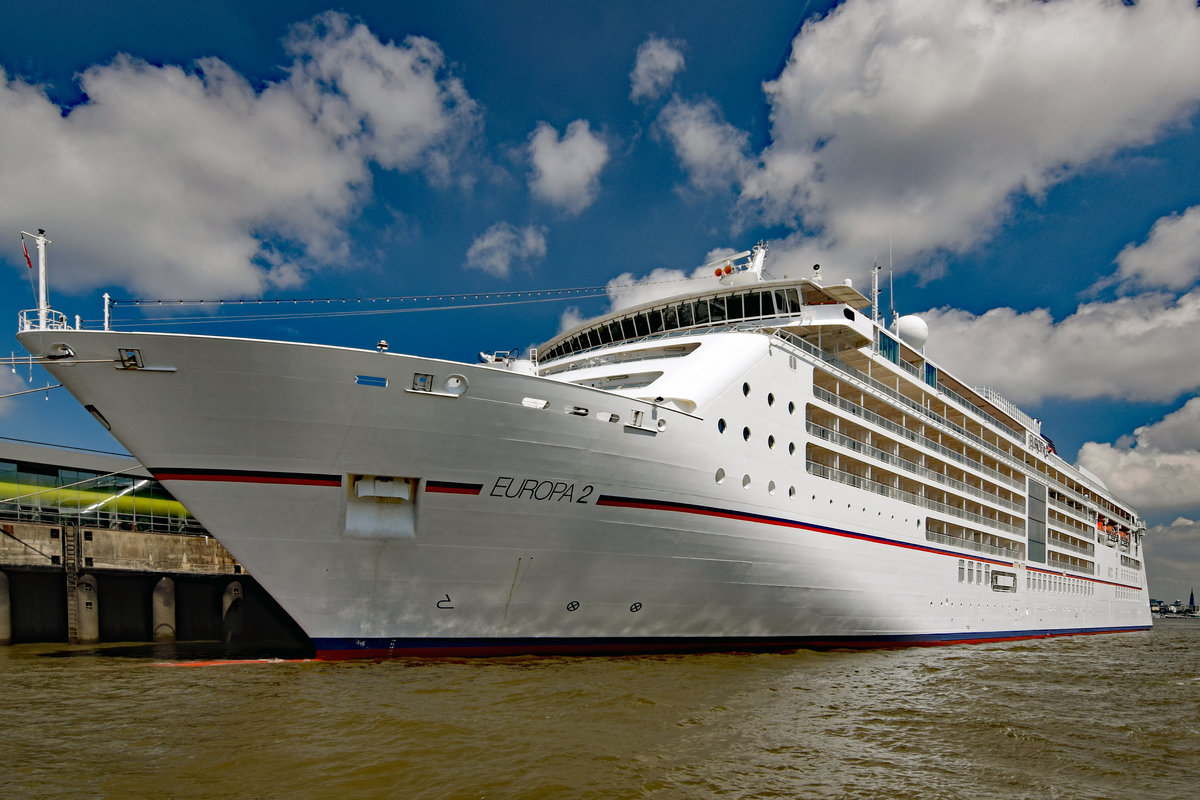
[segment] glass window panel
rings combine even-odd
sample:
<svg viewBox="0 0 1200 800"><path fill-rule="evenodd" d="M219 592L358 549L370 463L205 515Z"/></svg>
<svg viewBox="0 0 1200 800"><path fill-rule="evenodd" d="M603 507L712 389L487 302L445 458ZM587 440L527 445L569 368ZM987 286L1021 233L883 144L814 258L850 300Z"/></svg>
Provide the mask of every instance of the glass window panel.
<svg viewBox="0 0 1200 800"><path fill-rule="evenodd" d="M746 315L743 314L743 295L736 295L727 298L726 310L728 319L732 321L743 319Z"/></svg>
<svg viewBox="0 0 1200 800"><path fill-rule="evenodd" d="M757 318L761 316L761 305L760 298L758 293L750 293L745 298L744 305L746 318Z"/></svg>

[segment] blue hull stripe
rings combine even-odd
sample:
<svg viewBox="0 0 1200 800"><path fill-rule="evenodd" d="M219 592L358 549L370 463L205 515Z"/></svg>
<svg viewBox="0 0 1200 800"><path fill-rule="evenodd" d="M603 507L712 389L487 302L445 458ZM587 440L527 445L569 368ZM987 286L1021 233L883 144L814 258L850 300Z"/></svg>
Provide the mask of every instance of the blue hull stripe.
<svg viewBox="0 0 1200 800"><path fill-rule="evenodd" d="M1075 635L1114 633L1148 630L1150 625L1118 627L1042 629L1012 631L966 632L866 636L742 637L655 637L607 638L603 637L555 638L527 637L503 638L313 638L318 658L343 659L410 657L462 657L549 654L574 655L698 652L775 651L798 649L828 650L835 649L868 649L971 644Z"/></svg>

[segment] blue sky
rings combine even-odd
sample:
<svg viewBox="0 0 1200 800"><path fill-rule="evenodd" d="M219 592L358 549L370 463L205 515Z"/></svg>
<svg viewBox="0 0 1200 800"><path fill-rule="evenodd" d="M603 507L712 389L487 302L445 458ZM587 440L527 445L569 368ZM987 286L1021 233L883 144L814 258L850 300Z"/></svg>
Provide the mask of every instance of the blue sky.
<svg viewBox="0 0 1200 800"><path fill-rule="evenodd" d="M1151 588L1155 596L1184 598L1200 566L1200 228L1200 9L1188 0L1147 3L849 0L844 3L751 3L731 14L724 3L387 2L27 4L6 10L0 50L0 226L13 237L0 256L0 310L11 319L34 302L17 232L44 227L50 234L51 301L60 311L97 321L104 290L119 298L226 298L359 297L609 286L608 296L487 309L196 325L195 330L368 346L385 337L395 349L471 361L478 351L534 346L570 323L689 277L712 256L767 240L769 272L797 274L814 263L863 287L874 259L893 264L896 307L930 322L929 353L969 382L995 387L1040 419L1062 454L1099 474L1151 521ZM104 449L118 446L61 392L0 400L0 436ZM0 394L30 386L28 369L0 375ZM119 305L118 322L139 323L141 311Z"/></svg>

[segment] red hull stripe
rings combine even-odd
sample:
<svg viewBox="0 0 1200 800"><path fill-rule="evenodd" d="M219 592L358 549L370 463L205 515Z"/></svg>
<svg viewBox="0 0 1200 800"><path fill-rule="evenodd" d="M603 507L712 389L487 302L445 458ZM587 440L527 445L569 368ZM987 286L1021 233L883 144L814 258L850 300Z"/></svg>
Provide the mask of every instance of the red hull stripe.
<svg viewBox="0 0 1200 800"><path fill-rule="evenodd" d="M1014 561L1004 561L973 553L964 553L841 529L817 525L779 517L749 513L693 504L652 500L653 499L601 495L596 502L598 506L632 508L701 515L810 531L816 533L853 539L956 558L961 558L1013 569ZM1048 575L1058 575L1115 587L1141 590L1140 587L1059 571L1027 567L1031 570Z"/></svg>
<svg viewBox="0 0 1200 800"><path fill-rule="evenodd" d="M158 468L149 470L158 481L204 481L269 484L341 487L341 475L262 471L202 469Z"/></svg>
<svg viewBox="0 0 1200 800"><path fill-rule="evenodd" d="M477 484L426 480L424 491L428 493L440 493L474 495L479 495L482 489L482 484Z"/></svg>
<svg viewBox="0 0 1200 800"><path fill-rule="evenodd" d="M664 637L642 638L514 638L510 639L470 638L456 639L420 638L314 639L318 660L376 659L414 657L486 657L532 655L615 655L667 653L784 651L789 650L888 649L990 643L1067 636L1118 633L1148 630L1151 625L1106 628L1052 629L964 633L829 637Z"/></svg>

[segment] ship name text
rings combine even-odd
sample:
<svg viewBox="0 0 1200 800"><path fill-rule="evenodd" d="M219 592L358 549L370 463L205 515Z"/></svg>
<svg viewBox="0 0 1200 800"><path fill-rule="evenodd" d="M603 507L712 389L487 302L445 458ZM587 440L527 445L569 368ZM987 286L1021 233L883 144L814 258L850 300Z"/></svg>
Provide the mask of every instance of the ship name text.
<svg viewBox="0 0 1200 800"><path fill-rule="evenodd" d="M529 499L537 501L587 503L594 491L594 486L588 483L577 488L576 484L563 481L530 477L522 478L511 476L498 476L489 494L493 497L499 497L509 499Z"/></svg>

